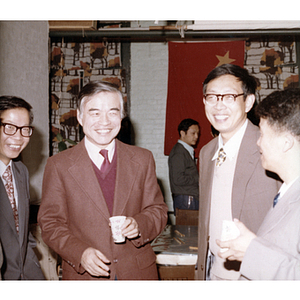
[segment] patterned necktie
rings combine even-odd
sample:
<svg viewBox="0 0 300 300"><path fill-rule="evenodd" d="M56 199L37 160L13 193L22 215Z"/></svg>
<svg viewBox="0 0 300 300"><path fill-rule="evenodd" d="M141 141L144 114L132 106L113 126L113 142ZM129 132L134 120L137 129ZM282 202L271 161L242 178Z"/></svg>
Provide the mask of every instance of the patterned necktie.
<svg viewBox="0 0 300 300"><path fill-rule="evenodd" d="M17 232L19 232L19 222L18 211L16 206L16 202L14 196L14 189L13 185L11 168L9 165L3 174L3 178L6 182L5 186L7 194L11 204L14 216L15 224Z"/></svg>
<svg viewBox="0 0 300 300"><path fill-rule="evenodd" d="M278 193L275 197L273 201L273 206L274 208L277 203L280 196L280 193Z"/></svg>
<svg viewBox="0 0 300 300"><path fill-rule="evenodd" d="M104 173L106 172L110 164L109 160L108 159L108 150L104 149L103 149L99 152L104 158L104 160L101 166L100 171Z"/></svg>
<svg viewBox="0 0 300 300"><path fill-rule="evenodd" d="M218 157L216 161L216 166L221 166L222 164L226 159L226 154L223 148L220 148L218 155Z"/></svg>

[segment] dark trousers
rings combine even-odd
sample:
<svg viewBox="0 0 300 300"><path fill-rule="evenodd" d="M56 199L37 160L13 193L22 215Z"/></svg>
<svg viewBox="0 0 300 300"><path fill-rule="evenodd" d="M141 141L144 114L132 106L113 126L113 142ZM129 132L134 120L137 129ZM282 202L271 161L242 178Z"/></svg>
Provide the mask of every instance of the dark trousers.
<svg viewBox="0 0 300 300"><path fill-rule="evenodd" d="M185 195L172 195L173 199L174 211L174 215L176 215L176 208L180 209L199 210L199 200L197 199L193 196Z"/></svg>

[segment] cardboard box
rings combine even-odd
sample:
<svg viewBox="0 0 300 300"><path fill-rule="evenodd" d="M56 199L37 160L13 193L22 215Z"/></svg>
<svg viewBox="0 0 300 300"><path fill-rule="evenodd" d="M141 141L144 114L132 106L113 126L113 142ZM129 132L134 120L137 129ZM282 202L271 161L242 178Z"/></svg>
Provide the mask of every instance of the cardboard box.
<svg viewBox="0 0 300 300"><path fill-rule="evenodd" d="M87 21L81 20L79 21L48 21L49 25L49 29L50 31L61 30L97 30L97 21Z"/></svg>

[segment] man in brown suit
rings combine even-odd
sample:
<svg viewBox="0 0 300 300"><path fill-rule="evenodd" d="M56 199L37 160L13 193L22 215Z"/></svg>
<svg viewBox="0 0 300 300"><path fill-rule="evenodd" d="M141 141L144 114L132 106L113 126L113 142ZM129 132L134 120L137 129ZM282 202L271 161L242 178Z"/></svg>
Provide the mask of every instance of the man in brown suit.
<svg viewBox="0 0 300 300"><path fill-rule="evenodd" d="M199 219L198 264L197 278L202 280L206 279L221 280L233 280L239 278L240 261L230 261L220 258L217 254L219 250L215 240L221 238L223 220L231 221L235 218L239 219L254 232L258 230L271 204L273 195L277 192L279 185L277 181L267 175L261 164L259 149L256 142L259 137L259 129L247 118L247 114L251 109L255 101L256 80L244 69L235 65L228 64L216 68L210 72L204 82L203 90L206 115L211 124L220 134L201 149L200 154L199 190L200 194L199 201Z"/></svg>
<svg viewBox="0 0 300 300"><path fill-rule="evenodd" d="M42 230L42 237L46 244L59 254L62 258L63 279L77 279L81 280L104 279L157 279L156 258L150 243L162 230L165 226L167 221L167 208L157 182L154 159L150 151L138 147L127 145L115 139L121 127L121 120L124 116L122 95L118 89L109 83L101 82L91 82L81 89L78 99L78 120L85 134L85 138L77 145L48 159L44 175L41 204L38 217L38 221ZM126 238L125 242L118 244L113 242L109 217L122 215L127 217L121 229L123 234ZM108 167L103 170L106 159L98 152L104 149L108 150Z"/></svg>

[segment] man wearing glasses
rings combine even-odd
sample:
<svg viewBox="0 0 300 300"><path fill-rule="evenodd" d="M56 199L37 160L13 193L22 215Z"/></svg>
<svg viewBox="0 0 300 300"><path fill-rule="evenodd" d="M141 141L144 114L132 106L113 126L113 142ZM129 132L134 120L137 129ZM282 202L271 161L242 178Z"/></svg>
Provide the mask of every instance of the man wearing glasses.
<svg viewBox="0 0 300 300"><path fill-rule="evenodd" d="M2 280L31 280L35 279L39 280L44 279L39 263L33 249L36 245L34 238L28 230L29 220L29 174L25 165L20 161L14 161L28 144L33 131L32 123L33 117L30 104L20 98L9 96L2 96L0 99L0 174L1 178L0 183L0 238L3 255L3 264L1 268Z"/></svg>
<svg viewBox="0 0 300 300"><path fill-rule="evenodd" d="M279 184L275 178L275 174L267 174L261 165L259 148L256 143L260 133L258 128L247 118L247 114L251 109L255 102L256 79L249 74L247 70L233 64L227 64L218 67L211 71L203 83L203 99L206 115L212 126L218 131L219 135L201 149L200 153L199 188L200 194L198 256L198 270L197 278L201 280L237 280L240 276L240 261L230 261L220 258L217 254L220 249L216 243L216 239L221 239L223 221L231 221L235 218L240 219L251 231L256 232L261 224L271 204L273 196L277 192Z"/></svg>

